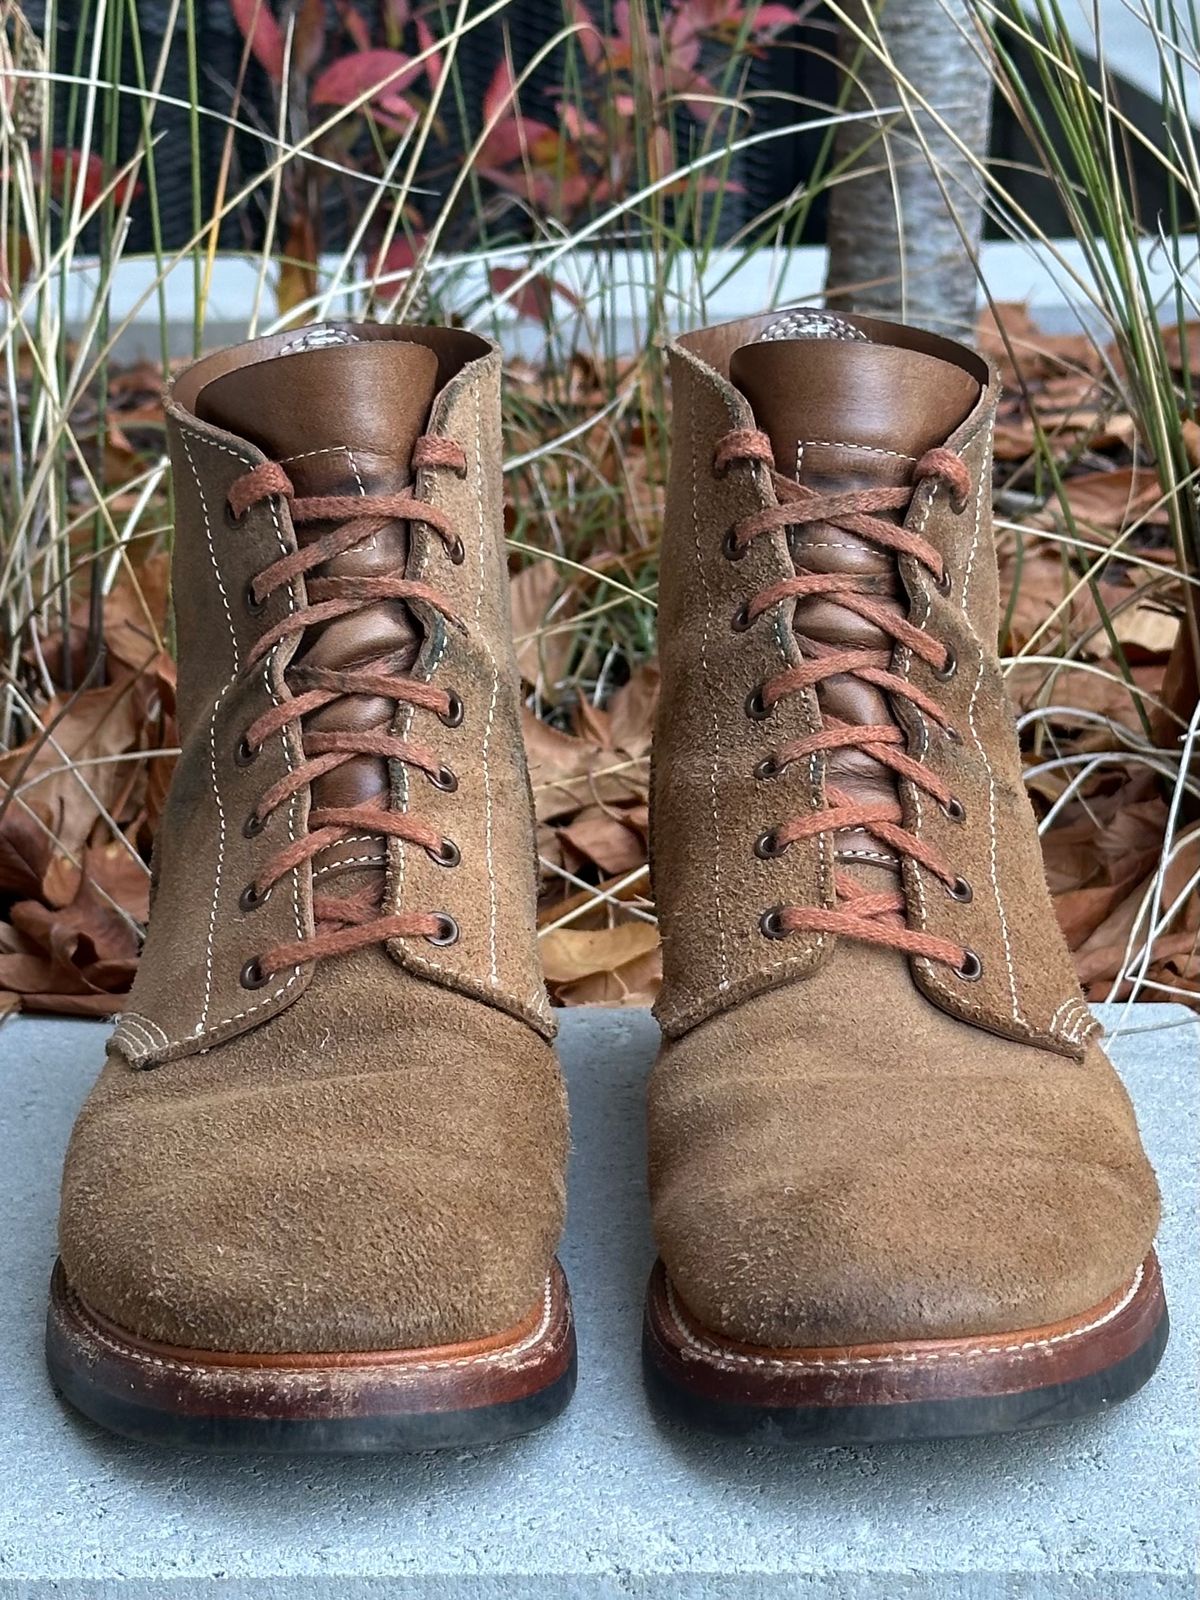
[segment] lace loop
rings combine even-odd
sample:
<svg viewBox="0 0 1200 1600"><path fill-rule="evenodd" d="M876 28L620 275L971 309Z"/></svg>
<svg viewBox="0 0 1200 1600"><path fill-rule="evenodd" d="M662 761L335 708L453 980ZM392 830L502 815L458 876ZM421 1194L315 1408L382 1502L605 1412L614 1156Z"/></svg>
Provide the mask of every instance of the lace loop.
<svg viewBox="0 0 1200 1600"><path fill-rule="evenodd" d="M256 665L282 643L383 601L426 606L459 631L467 631L449 601L432 585L400 575L337 575L319 569L398 521L424 523L439 537L453 559L461 544L446 513L407 490L397 494L299 497L283 466L269 461L245 472L228 489L230 515L240 521L255 504L275 496L287 500L294 526L333 523L327 531L268 565L247 586L247 606L259 612L273 593L303 576L307 602L264 631L246 657L247 669ZM263 832L272 813L322 777L363 756L397 762L424 773L438 788L451 793L445 764L430 745L394 735L389 721L361 729L315 730L302 726L311 714L342 699L361 697L434 713L447 726L462 720L462 699L457 693L395 669L391 654L342 668L300 663L288 668L289 698L268 708L249 726L238 748L244 764L269 738L299 726L304 758L262 794L246 822L248 837ZM459 927L446 912L382 914L382 882L347 895L313 896L314 934L264 952L242 968L242 985L255 989L286 968L401 938L423 938L438 944L452 942L446 930ZM281 878L333 847L363 835L412 843L447 868L458 864L459 850L440 830L409 812L394 812L373 800L349 806L313 806L308 816L308 832L279 849L243 893L241 907L248 912L261 905ZM426 437L418 441L411 458L414 470L449 469L465 477L466 454L451 440Z"/></svg>
<svg viewBox="0 0 1200 1600"><path fill-rule="evenodd" d="M959 456L942 447L927 452L916 465L913 485L826 493L778 474L769 437L756 430L733 430L717 442L713 469L721 475L740 460L768 468L777 502L737 522L726 534L725 555L737 559L758 537L808 523L827 523L897 557L907 556L928 570L940 591L947 592L948 578L940 552L919 534L883 515L906 512L918 484L931 478L947 486L956 512L966 506L971 475ZM959 943L909 927L904 890L872 891L843 869L835 877L836 907L779 905L763 913L760 926L765 937L778 940L800 931L840 935L947 964L971 982L983 971L976 955ZM740 607L732 625L745 628L778 604L821 596L857 616L921 660L943 681L953 675L957 663L952 649L878 599L879 578L864 574L799 571L754 595ZM791 843L849 829L864 831L892 853L913 861L941 881L950 896L965 903L964 882L937 850L902 825L900 805L886 798L862 801L830 784L822 809L788 820L757 839L755 852L767 859L781 854ZM782 699L811 690L834 677L850 675L910 704L952 737L947 714L932 696L891 669L892 650L837 646L807 637L800 642L805 659L757 686L746 699L747 716L762 721ZM839 750L858 750L930 796L952 818L961 805L946 783L906 751L903 730L891 724L854 724L826 715L818 731L786 744L756 765L758 777L777 776L792 764Z"/></svg>

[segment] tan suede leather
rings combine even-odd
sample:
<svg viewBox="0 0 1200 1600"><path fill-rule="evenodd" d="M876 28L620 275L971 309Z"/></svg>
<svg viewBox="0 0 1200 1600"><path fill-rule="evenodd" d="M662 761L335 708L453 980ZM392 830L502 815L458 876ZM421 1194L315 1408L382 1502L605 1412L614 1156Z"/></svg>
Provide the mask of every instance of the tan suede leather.
<svg viewBox="0 0 1200 1600"><path fill-rule="evenodd" d="M664 986L657 1010L666 1037L650 1090L651 1173L656 1235L674 1290L703 1324L732 1338L782 1347L1005 1332L1082 1312L1130 1281L1157 1227L1157 1193L1125 1094L1100 1049L1051 908L996 651L998 604L989 492L996 377L974 353L923 332L856 318L757 317L688 335L670 350L675 431L658 611L663 683L655 745L652 817L653 879L664 936ZM947 570L941 587L923 563L820 521L760 534L731 560L728 529L777 502L769 471L749 459L713 469L720 438L745 429L769 435L777 472L824 495L912 485L919 457L943 447L967 467L971 490L960 505L935 476L917 486L902 522L939 552ZM779 700L762 719L748 715L748 697L770 677L824 652L894 646L875 624L822 594L778 602L746 626L740 608L795 573L857 573L864 592L953 651L945 675L897 642L888 670L940 705L944 725L898 694L846 673ZM828 930L764 937L762 914L780 905L838 910L835 872L872 894L904 893L907 928L978 957L979 973ZM756 839L825 807L826 782L857 803L893 797L905 828L968 885L960 899L928 867L856 827L793 840L779 856L756 854ZM948 809L860 748L837 749L763 776L773 752L826 726L825 720L900 728L905 752L943 780L957 804Z"/></svg>
<svg viewBox="0 0 1200 1600"><path fill-rule="evenodd" d="M64 1170L60 1249L70 1283L93 1308L140 1336L198 1348L243 1351L387 1349L453 1343L510 1329L541 1299L562 1222L567 1119L536 948L534 840L505 577L499 426L500 355L494 344L456 330L324 324L205 358L177 381L167 416L178 506L174 566L182 752L157 846L151 928L128 1010L117 1024L106 1069L79 1117ZM286 494L256 501L239 521L226 511L231 485L254 467L280 462L298 497L396 495L410 485L417 436L461 445L464 472L422 466L412 492L448 518L461 545L452 550L422 521L392 523L328 561L316 574L363 584L387 575L415 580L446 599L454 622L422 598L380 598L283 640L256 665L248 659L257 640L306 601L304 573L258 606L247 586L298 545ZM314 886L324 898L375 890L381 914L451 915L460 935L443 948L414 935L302 962L253 989L245 975L264 951L314 937ZM294 697L288 672L347 669L382 656L413 679L462 696L462 723L449 727L430 709L357 692L309 713L241 760L238 744L256 717ZM424 847L367 830L290 869L256 905L242 899L280 848L305 837L310 807L373 805L430 823L461 852L457 864L436 865ZM243 825L268 790L305 759L304 738L377 730L433 748L458 782L441 787L395 758L356 754L306 785L248 836Z"/></svg>

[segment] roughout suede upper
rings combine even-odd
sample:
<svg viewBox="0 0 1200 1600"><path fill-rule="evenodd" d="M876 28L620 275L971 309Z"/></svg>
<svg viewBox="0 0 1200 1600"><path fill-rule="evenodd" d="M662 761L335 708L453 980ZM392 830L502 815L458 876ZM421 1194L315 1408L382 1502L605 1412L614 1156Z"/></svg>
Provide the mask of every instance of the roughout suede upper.
<svg viewBox="0 0 1200 1600"><path fill-rule="evenodd" d="M672 349L673 443L658 614L662 671L651 812L652 873L664 938L663 1047L650 1087L650 1163L656 1240L677 1294L703 1324L749 1343L796 1347L993 1333L1041 1325L1085 1311L1131 1281L1156 1232L1158 1195L1125 1094L1101 1049L1051 908L997 653L998 597L990 511L990 460L997 380L975 353L926 333L860 318L818 318L810 335L802 313L755 318L687 335ZM768 438L777 472L821 497L912 489L894 523L941 558L943 574L837 522L766 528L742 546L735 533L778 504L771 474L757 460L717 460L722 439ZM776 850L775 829L822 813L832 791L845 808L888 802L928 863L863 827L805 833ZM924 952L878 947L837 929L848 877L858 896L899 899L898 926L924 941ZM763 709L755 697L765 682L840 651L881 655L874 677L846 670ZM873 750L851 743L775 768L776 752L855 725L881 728ZM801 575L817 574L812 597L786 598L747 618L746 605ZM883 615L936 640L934 664L877 625ZM880 758L897 749L942 785L942 802ZM771 937L771 912L817 907L815 927ZM870 598L866 619L819 586L824 576ZM914 481L932 451L931 477Z"/></svg>
<svg viewBox="0 0 1200 1600"><path fill-rule="evenodd" d="M67 1277L89 1306L138 1336L207 1350L317 1352L443 1345L498 1334L522 1321L541 1298L563 1220L566 1111L536 947L536 855L507 592L502 512L498 349L464 331L337 324L280 335L206 358L176 381L167 418L179 510L173 564L182 751L156 847L150 933L104 1072L78 1119L64 1170L60 1241ZM377 516L375 530L304 571L300 552L354 525L358 498L409 505L415 492L432 518ZM326 944L353 943L366 899L388 927L434 926L439 940L412 933L306 960L320 908ZM321 811L350 819L315 856L303 852ZM265 470L279 488L236 510L230 491ZM372 684L392 673L418 684L417 700L394 703ZM421 824L425 846L370 824L383 813ZM254 580L281 560L294 575L264 598ZM419 435L434 442L415 471L409 456ZM264 718L276 730L248 747L247 731ZM256 964L273 950L290 952L264 977ZM316 687L324 704L287 713ZM280 642L255 653L270 629Z"/></svg>
<svg viewBox="0 0 1200 1600"><path fill-rule="evenodd" d="M269 1024L202 1054L139 1072L114 1051L75 1128L66 1164L60 1225L62 1256L69 1280L88 1303L125 1329L174 1345L232 1351L372 1350L435 1346L494 1334L517 1324L539 1300L563 1220L567 1112L554 1053L524 1022L405 972L377 948L321 965L301 999Z"/></svg>

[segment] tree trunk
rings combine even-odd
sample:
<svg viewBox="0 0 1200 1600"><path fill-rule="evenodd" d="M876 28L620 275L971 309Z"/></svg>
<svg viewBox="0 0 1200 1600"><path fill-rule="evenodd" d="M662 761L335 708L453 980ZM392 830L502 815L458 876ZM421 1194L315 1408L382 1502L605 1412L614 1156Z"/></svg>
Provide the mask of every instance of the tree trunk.
<svg viewBox="0 0 1200 1600"><path fill-rule="evenodd" d="M991 124L992 78L965 0L841 0L839 11L872 42L867 44L843 21L838 45L842 68L852 79L846 108L884 113L871 122L859 120L838 127L834 159L846 176L831 189L826 297L830 307L894 317L961 336L973 328L977 287L973 263L982 233L982 182L969 157L986 160ZM951 128L967 155L939 122ZM886 115L887 107L902 107L900 114Z"/></svg>

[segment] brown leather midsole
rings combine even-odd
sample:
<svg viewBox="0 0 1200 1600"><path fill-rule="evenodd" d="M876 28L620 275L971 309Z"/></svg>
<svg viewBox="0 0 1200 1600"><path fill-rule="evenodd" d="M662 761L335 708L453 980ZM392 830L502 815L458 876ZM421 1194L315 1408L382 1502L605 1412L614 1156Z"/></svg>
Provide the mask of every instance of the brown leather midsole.
<svg viewBox="0 0 1200 1600"><path fill-rule="evenodd" d="M1152 1336L1166 1309L1157 1257L1151 1252L1128 1285L1088 1313L1052 1325L990 1336L809 1349L773 1349L737 1343L703 1328L677 1300L661 1262L656 1264L648 1289L646 1318L654 1361L674 1382L709 1399L770 1406L882 1405L1006 1394L1068 1382L1105 1370L1137 1350Z"/></svg>
<svg viewBox="0 0 1200 1600"><path fill-rule="evenodd" d="M277 1353L219 1352L168 1346L139 1338L92 1311L71 1288L59 1261L52 1278L49 1338L59 1361L85 1373L88 1384L144 1405L176 1413L214 1416L311 1419L397 1415L471 1409L521 1399L555 1382L569 1368L574 1348L574 1332L565 1276L554 1261L542 1301L517 1327L483 1340L412 1350Z"/></svg>

